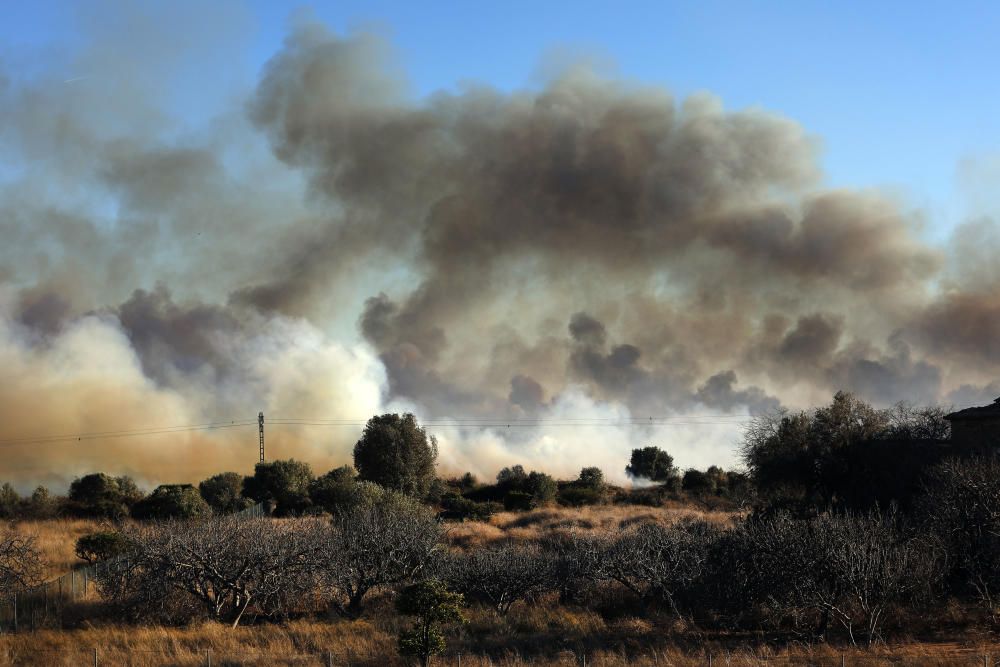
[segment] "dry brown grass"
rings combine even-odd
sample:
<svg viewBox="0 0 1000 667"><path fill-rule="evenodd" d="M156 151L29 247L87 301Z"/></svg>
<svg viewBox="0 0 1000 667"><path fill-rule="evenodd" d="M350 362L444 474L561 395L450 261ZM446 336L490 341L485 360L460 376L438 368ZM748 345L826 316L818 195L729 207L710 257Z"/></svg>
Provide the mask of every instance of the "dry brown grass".
<svg viewBox="0 0 1000 667"><path fill-rule="evenodd" d="M396 655L394 631L375 620L297 621L286 624L236 628L210 623L183 628L143 627L97 627L71 631L41 631L33 634L0 635L0 665L93 665L95 647L99 665L131 665L135 667L188 666L207 665L210 650L212 665L353 665L359 667L392 667L410 664ZM709 653L715 666L809 665L839 667L842 659L849 666L902 665L925 665L931 667L983 666L985 653L992 654L990 665L1000 654L1000 646L918 643L867 649L796 645L778 649L763 645L738 646L710 640L682 647L663 640L662 633L639 619L621 619L614 626L626 639L615 648L595 648L554 635L536 652L526 653L506 645L503 637L487 651L471 651L467 638L452 637L448 653L434 662L442 667L457 667L460 653L462 667L580 666L585 654L587 664L597 667L701 667L708 664ZM548 618L541 612L504 623L504 627L521 633L531 629L511 626L551 622L560 630L576 622L568 636L605 630L602 622L586 612Z"/></svg>
<svg viewBox="0 0 1000 667"><path fill-rule="evenodd" d="M46 579L64 574L81 562L75 555L74 550L77 539L83 535L99 529L100 523L94 520L84 519L57 519L53 520L22 521L15 524L15 529L22 534L35 536L40 550L46 563Z"/></svg>
<svg viewBox="0 0 1000 667"><path fill-rule="evenodd" d="M596 533L604 533L633 523L646 522L656 522L668 525L686 518L706 520L720 525L729 525L737 514L732 512L702 510L689 507L651 507L628 505L599 505L577 508L553 506L520 513L504 512L494 515L488 523L472 521L450 525L449 540L454 545L465 549L507 539L524 540L537 540L547 534L560 531L572 531Z"/></svg>

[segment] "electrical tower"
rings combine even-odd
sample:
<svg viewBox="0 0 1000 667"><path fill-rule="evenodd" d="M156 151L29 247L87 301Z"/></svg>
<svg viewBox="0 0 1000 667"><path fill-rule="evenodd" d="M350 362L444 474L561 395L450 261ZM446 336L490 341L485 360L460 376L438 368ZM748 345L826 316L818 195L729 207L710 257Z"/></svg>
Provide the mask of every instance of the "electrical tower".
<svg viewBox="0 0 1000 667"><path fill-rule="evenodd" d="M264 415L261 411L258 416L259 436L259 459L260 463L264 463L265 459L264 446Z"/></svg>

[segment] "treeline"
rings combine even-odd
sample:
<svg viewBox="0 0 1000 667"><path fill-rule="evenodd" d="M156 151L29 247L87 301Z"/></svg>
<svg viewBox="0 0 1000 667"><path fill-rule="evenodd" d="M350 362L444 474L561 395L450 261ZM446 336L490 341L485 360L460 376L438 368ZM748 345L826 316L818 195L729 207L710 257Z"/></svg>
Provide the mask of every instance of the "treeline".
<svg viewBox="0 0 1000 667"><path fill-rule="evenodd" d="M390 489L441 509L443 519L482 520L499 511L525 511L551 503L573 507L606 503L660 505L666 502L696 499L743 502L751 496L749 477L713 466L706 471L694 470L678 471L670 455L655 446L635 450L626 469L631 476L650 483L631 490L607 484L602 469L585 466L576 479L558 480L543 471L526 471L520 464L501 469L494 482L481 482L471 473L447 479L436 475L437 444L411 415L388 414L371 418L354 450L354 466L346 465L316 476L308 462L282 460L257 464L251 476L226 471L194 484L164 484L145 495L131 477L92 473L72 481L66 496L54 496L44 487L39 487L28 497L22 499L9 483L0 486L0 518L44 519L59 516L148 519L191 518L236 513L256 503L264 503L276 516L298 516L334 513L347 506L370 485Z"/></svg>

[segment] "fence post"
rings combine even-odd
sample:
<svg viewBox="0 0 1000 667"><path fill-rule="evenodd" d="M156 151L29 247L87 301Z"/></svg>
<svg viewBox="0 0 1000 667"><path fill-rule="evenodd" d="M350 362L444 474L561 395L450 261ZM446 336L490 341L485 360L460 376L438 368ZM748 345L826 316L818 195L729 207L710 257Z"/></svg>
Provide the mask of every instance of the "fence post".
<svg viewBox="0 0 1000 667"><path fill-rule="evenodd" d="M99 667L98 649L96 646L93 650L94 663L94 667Z"/></svg>
<svg viewBox="0 0 1000 667"><path fill-rule="evenodd" d="M712 667L713 663L712 653L710 651L708 654L708 666L711 667Z"/></svg>
<svg viewBox="0 0 1000 667"><path fill-rule="evenodd" d="M17 594L15 591L13 599L13 622L14 632L17 633L18 631L18 615Z"/></svg>
<svg viewBox="0 0 1000 667"><path fill-rule="evenodd" d="M846 663L846 658L845 654L842 653L841 658L841 667L845 667Z"/></svg>
<svg viewBox="0 0 1000 667"><path fill-rule="evenodd" d="M212 665L212 649L207 647L206 652L206 661L207 667L211 667Z"/></svg>
<svg viewBox="0 0 1000 667"><path fill-rule="evenodd" d="M460 651L457 655L458 663L458 667L461 667L462 658L462 654Z"/></svg>
<svg viewBox="0 0 1000 667"><path fill-rule="evenodd" d="M333 651L328 649L327 654L327 667L333 667Z"/></svg>

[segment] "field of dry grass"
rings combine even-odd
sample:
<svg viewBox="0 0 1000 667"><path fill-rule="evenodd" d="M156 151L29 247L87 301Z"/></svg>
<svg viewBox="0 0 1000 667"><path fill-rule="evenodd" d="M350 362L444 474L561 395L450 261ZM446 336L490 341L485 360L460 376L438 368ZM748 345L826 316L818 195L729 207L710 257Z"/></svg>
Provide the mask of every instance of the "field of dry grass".
<svg viewBox="0 0 1000 667"><path fill-rule="evenodd" d="M36 536L38 547L46 563L46 579L64 574L81 562L75 555L74 550L77 539L83 535L99 529L99 522L86 519L54 519L56 520L22 521L15 524L15 529L22 534Z"/></svg>
<svg viewBox="0 0 1000 667"><path fill-rule="evenodd" d="M946 643L942 644L915 643L869 649L856 649L822 645L791 645L777 650L765 645L744 645L708 640L693 644L674 645L660 630L639 619L622 619L609 628L587 613L578 614L523 610L502 623L495 645L476 651L471 645L478 624L496 623L496 619L478 618L450 639L448 652L434 661L442 667L514 667L529 664L541 667L582 666L584 662L595 667L702 667L709 664L709 653L714 666L810 665L831 667L850 666L919 665L931 667L980 666L1000 659L1000 645ZM409 664L396 654L394 628L376 618L365 620L295 621L279 625L244 626L234 629L210 622L183 628L105 626L68 631L44 631L14 635L0 635L0 665L93 665L95 648L99 665L130 665L136 667L223 665L269 665L385 667ZM504 633L514 631L527 636L544 629L547 637L560 637L554 630L566 631L561 638L540 642L525 650L524 642L505 642ZM555 628L539 628L540 623L555 623ZM597 646L614 637L616 643Z"/></svg>
<svg viewBox="0 0 1000 667"><path fill-rule="evenodd" d="M601 533L634 523L643 522L656 522L668 525L685 518L700 519L727 526L735 516L734 512L704 510L688 507L651 507L628 505L598 505L578 508L569 508L554 506L521 513L504 512L494 515L489 522L469 522L450 524L448 533L449 541L455 546L469 548L507 539L522 540L536 540L547 534L559 531L571 531Z"/></svg>

